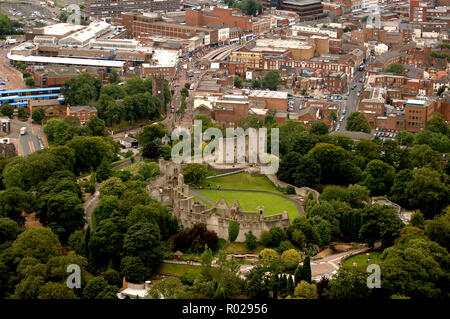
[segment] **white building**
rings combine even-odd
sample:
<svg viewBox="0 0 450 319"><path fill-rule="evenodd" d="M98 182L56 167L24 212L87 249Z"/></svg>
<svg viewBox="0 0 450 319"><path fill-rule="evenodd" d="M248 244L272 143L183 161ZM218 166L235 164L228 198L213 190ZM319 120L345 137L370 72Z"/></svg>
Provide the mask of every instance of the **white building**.
<svg viewBox="0 0 450 319"><path fill-rule="evenodd" d="M60 40L58 44L85 46L89 43L91 39L95 39L99 35L103 34L111 29L111 25L103 21L97 22L92 22L88 27L84 29L74 33Z"/></svg>

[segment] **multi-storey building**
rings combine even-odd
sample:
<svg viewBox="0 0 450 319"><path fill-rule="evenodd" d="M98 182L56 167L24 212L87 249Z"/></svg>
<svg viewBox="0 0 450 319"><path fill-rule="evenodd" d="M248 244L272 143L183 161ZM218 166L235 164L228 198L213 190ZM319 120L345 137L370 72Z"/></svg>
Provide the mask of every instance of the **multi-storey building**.
<svg viewBox="0 0 450 319"><path fill-rule="evenodd" d="M85 0L85 6L83 9L87 17L97 18L104 17L120 17L122 12L133 12L141 10L146 10L154 12L157 11L175 11L180 9L181 4L181 0L112 0L108 1L102 0Z"/></svg>
<svg viewBox="0 0 450 319"><path fill-rule="evenodd" d="M208 8L200 9L186 9L186 24L189 26L194 26L198 27L207 25L211 23L218 25L224 25L237 27L246 32L250 32L256 35L263 34L269 32L271 28L271 19L253 17L242 14L239 10L228 8L213 7L212 9Z"/></svg>
<svg viewBox="0 0 450 319"><path fill-rule="evenodd" d="M327 16L323 11L323 6L320 0L260 0L260 1L265 8L275 7L278 9L290 11L295 12L299 17L300 21L319 19Z"/></svg>

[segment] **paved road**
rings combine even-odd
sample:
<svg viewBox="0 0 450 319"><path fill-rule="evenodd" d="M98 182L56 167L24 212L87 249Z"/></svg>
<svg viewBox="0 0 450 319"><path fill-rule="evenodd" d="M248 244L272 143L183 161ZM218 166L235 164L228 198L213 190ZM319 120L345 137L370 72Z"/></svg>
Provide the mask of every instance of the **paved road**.
<svg viewBox="0 0 450 319"><path fill-rule="evenodd" d="M26 134L22 135L18 134L11 134L9 137L18 139L18 145L20 149L18 152L21 156L25 156L30 154L40 149L40 144L37 137L38 136L32 126L30 122L25 122L14 120L11 121L12 131L16 132L20 131L20 127L27 127Z"/></svg>
<svg viewBox="0 0 450 319"><path fill-rule="evenodd" d="M363 72L356 71L353 81L348 84L349 90L348 100L346 102L346 107L345 105L346 113L342 122L340 122L341 125L339 130L337 131L341 132L345 131L345 129L349 115L350 114L356 110L359 103L360 98L357 94L361 92L364 83L360 83L359 80L363 75ZM356 88L353 90L351 89L353 85L355 85L356 83Z"/></svg>
<svg viewBox="0 0 450 319"><path fill-rule="evenodd" d="M99 202L99 190L100 184L96 184L96 190L93 196L87 201L83 204L83 206L85 211L85 215L87 222L86 226L85 224L85 229L86 229L88 224L92 232L93 228L92 223L92 214Z"/></svg>

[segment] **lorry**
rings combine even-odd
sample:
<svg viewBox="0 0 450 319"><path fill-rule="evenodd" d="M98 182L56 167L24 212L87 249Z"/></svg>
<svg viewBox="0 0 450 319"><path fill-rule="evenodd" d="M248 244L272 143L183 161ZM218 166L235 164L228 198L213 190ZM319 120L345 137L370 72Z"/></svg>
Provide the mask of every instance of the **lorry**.
<svg viewBox="0 0 450 319"><path fill-rule="evenodd" d="M47 4L48 6L53 8L54 6L55 8L55 5L53 1L47 1Z"/></svg>
<svg viewBox="0 0 450 319"><path fill-rule="evenodd" d="M27 127L21 127L20 131L20 135L22 135L26 134L26 131Z"/></svg>

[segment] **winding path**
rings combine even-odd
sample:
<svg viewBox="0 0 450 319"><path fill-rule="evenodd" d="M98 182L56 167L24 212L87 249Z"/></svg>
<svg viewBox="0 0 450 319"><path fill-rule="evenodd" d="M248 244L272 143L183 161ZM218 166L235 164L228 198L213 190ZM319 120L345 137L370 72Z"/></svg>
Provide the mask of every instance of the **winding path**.
<svg viewBox="0 0 450 319"><path fill-rule="evenodd" d="M190 194L199 198L213 205L217 204L213 201L204 196L197 192L200 190L208 190L220 192L222 191L237 192L257 193L275 195L283 198L293 203L296 207L300 215L305 215L305 213L304 209L301 204L297 201L285 195L272 192L268 191L246 190L234 189L222 189L218 190L214 189L206 189L208 188L200 189L196 189L198 188L192 189L190 187Z"/></svg>

